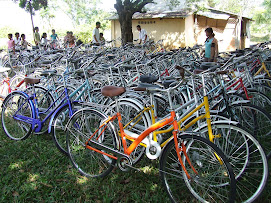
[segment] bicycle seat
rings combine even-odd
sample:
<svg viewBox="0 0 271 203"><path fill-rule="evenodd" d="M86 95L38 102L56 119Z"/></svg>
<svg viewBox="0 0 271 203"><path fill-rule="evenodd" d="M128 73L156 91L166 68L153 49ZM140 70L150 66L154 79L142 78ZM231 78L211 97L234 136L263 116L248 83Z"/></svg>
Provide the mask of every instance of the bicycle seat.
<svg viewBox="0 0 271 203"><path fill-rule="evenodd" d="M169 86L173 83L177 81L175 80L166 80L162 82L162 83L165 88L169 88Z"/></svg>
<svg viewBox="0 0 271 203"><path fill-rule="evenodd" d="M52 63L52 61L50 60L43 60L38 63L43 64L47 65Z"/></svg>
<svg viewBox="0 0 271 203"><path fill-rule="evenodd" d="M25 83L28 84L36 84L40 83L40 78L32 78L26 77L24 80Z"/></svg>
<svg viewBox="0 0 271 203"><path fill-rule="evenodd" d="M206 70L210 68L218 68L221 66L215 62L202 62L200 66L200 69Z"/></svg>
<svg viewBox="0 0 271 203"><path fill-rule="evenodd" d="M113 55L107 55L108 59L111 60L115 58L117 56Z"/></svg>
<svg viewBox="0 0 271 203"><path fill-rule="evenodd" d="M141 75L139 79L141 81L139 82L146 83L150 83L157 82L159 78L157 76L149 75Z"/></svg>
<svg viewBox="0 0 271 203"><path fill-rule="evenodd" d="M0 73L6 72L10 70L12 69L5 67L1 67L0 65Z"/></svg>
<svg viewBox="0 0 271 203"><path fill-rule="evenodd" d="M101 91L102 95L106 97L110 97L119 96L125 92L127 90L123 87L109 86L104 86Z"/></svg>
<svg viewBox="0 0 271 203"><path fill-rule="evenodd" d="M136 67L136 65L132 64L124 64L120 66L125 69L127 71L132 69Z"/></svg>
<svg viewBox="0 0 271 203"><path fill-rule="evenodd" d="M242 68L243 69L247 67L247 64L244 62L242 63L237 66L238 68Z"/></svg>
<svg viewBox="0 0 271 203"><path fill-rule="evenodd" d="M54 75L58 72L55 70L46 70L44 71L39 75L43 76L47 76Z"/></svg>
<svg viewBox="0 0 271 203"><path fill-rule="evenodd" d="M147 83L139 83L137 87L133 88L134 91L146 91L147 89L151 89L154 88L152 89L161 88L161 86Z"/></svg>
<svg viewBox="0 0 271 203"><path fill-rule="evenodd" d="M196 69L192 72L194 72L194 74L199 74L203 72L205 70L200 69Z"/></svg>

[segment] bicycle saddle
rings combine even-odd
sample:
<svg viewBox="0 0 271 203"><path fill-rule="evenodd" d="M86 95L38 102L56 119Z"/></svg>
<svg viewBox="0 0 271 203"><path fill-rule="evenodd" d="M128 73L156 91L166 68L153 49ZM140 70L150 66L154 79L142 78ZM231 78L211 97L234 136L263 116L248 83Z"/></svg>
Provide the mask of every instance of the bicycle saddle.
<svg viewBox="0 0 271 203"><path fill-rule="evenodd" d="M152 83L158 81L159 78L157 76L149 75L141 75L139 79L141 81L139 82L146 83Z"/></svg>
<svg viewBox="0 0 271 203"><path fill-rule="evenodd" d="M40 78L34 78L26 77L24 80L25 83L28 84L38 84L40 82Z"/></svg>
<svg viewBox="0 0 271 203"><path fill-rule="evenodd" d="M127 71L135 68L137 66L133 64L124 64L120 66L126 70L124 71Z"/></svg>
<svg viewBox="0 0 271 203"><path fill-rule="evenodd" d="M200 69L206 70L210 68L218 68L221 66L215 62L202 62L200 66Z"/></svg>
<svg viewBox="0 0 271 203"><path fill-rule="evenodd" d="M205 71L206 70L198 69L194 69L193 73L195 74L199 74Z"/></svg>
<svg viewBox="0 0 271 203"><path fill-rule="evenodd" d="M106 97L110 97L119 96L125 92L127 90L123 87L109 86L104 86L101 91L102 95Z"/></svg>
<svg viewBox="0 0 271 203"><path fill-rule="evenodd" d="M58 72L55 70L46 70L44 71L39 75L43 76L47 76L54 75Z"/></svg>
<svg viewBox="0 0 271 203"><path fill-rule="evenodd" d="M41 64L43 64L48 65L52 63L54 61L48 60L43 60L38 62Z"/></svg>
<svg viewBox="0 0 271 203"><path fill-rule="evenodd" d="M173 83L177 81L175 80L166 80L162 82L162 83L165 88L169 88L169 86Z"/></svg>

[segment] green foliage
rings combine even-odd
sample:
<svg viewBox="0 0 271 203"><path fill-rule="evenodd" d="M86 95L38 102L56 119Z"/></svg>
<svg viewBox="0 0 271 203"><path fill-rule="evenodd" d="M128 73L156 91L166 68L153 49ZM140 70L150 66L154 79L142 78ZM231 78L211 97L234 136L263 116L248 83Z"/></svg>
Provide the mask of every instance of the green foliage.
<svg viewBox="0 0 271 203"><path fill-rule="evenodd" d="M178 6L180 5L180 1L178 0L165 0L167 5L169 6L170 10L171 10L177 6Z"/></svg>
<svg viewBox="0 0 271 203"><path fill-rule="evenodd" d="M105 18L108 17L108 13L102 10L97 9L97 4L100 2L96 0L63 0L61 1L65 3L65 7L63 10L66 14L67 15L68 15L75 25L90 24L97 21L101 21Z"/></svg>
<svg viewBox="0 0 271 203"><path fill-rule="evenodd" d="M7 26L3 27L1 27L0 30L0 38L6 38L8 40L7 34L8 35L10 32L11 34L12 32L13 36L16 31L13 27Z"/></svg>
<svg viewBox="0 0 271 203"><path fill-rule="evenodd" d="M100 30L102 31L110 28L110 23L107 19L110 15L110 14L104 11L97 8L97 4L101 2L98 0L63 0L59 2L65 4L58 4L60 3L55 1L54 3L60 7L60 5L62 5L62 8L61 8L64 12L72 21L75 29L74 28L73 32L77 38L82 40L84 42L88 42L93 39L92 38L92 33L97 21L101 22L101 26Z"/></svg>
<svg viewBox="0 0 271 203"><path fill-rule="evenodd" d="M258 40L255 41L262 41L267 39L269 40L270 38L271 26L270 22L271 18L270 8L271 10L271 0L264 0L263 5L262 3L263 8L258 9L254 11L253 15L253 19L254 21L252 24L251 29L253 33L255 33L256 36L253 37L256 39L258 39ZM257 38L261 38L263 40L260 40Z"/></svg>
<svg viewBox="0 0 271 203"><path fill-rule="evenodd" d="M40 10L42 8L46 8L48 3L48 1L46 0L14 0L15 2L19 1L19 6L29 12L30 12L31 7L36 11Z"/></svg>

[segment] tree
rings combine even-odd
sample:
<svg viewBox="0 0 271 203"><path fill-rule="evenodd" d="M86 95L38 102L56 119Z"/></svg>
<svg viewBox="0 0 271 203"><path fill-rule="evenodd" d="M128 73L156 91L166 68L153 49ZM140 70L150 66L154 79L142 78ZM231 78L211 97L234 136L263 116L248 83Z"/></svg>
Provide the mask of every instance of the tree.
<svg viewBox="0 0 271 203"><path fill-rule="evenodd" d="M13 0L16 2L20 1L19 2L19 7L23 8L24 9L28 12L30 13L32 25L33 31L34 34L34 27L33 16L35 13L35 11L37 11L41 9L42 8L46 8L48 4L48 1L46 0Z"/></svg>
<svg viewBox="0 0 271 203"><path fill-rule="evenodd" d="M131 42L133 41L132 24L132 17L134 13L143 11L144 6L150 3L154 3L154 1L152 0L116 0L116 4L114 6L117 11L117 12L119 19L121 30L121 32L122 44L126 44L127 42Z"/></svg>

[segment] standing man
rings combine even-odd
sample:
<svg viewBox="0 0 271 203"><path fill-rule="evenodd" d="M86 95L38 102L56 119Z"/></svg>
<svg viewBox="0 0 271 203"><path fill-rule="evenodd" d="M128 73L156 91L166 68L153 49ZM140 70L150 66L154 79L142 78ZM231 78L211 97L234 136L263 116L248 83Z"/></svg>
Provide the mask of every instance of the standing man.
<svg viewBox="0 0 271 203"><path fill-rule="evenodd" d="M141 44L143 42L144 45L149 39L146 31L144 30L146 29L141 29L141 26L139 25L137 25L137 29L139 32L139 41L140 39L139 44Z"/></svg>
<svg viewBox="0 0 271 203"><path fill-rule="evenodd" d="M96 26L94 30L93 31L93 36L92 43L98 45L100 45L101 41L100 43L100 33L99 35L100 22L96 22Z"/></svg>

